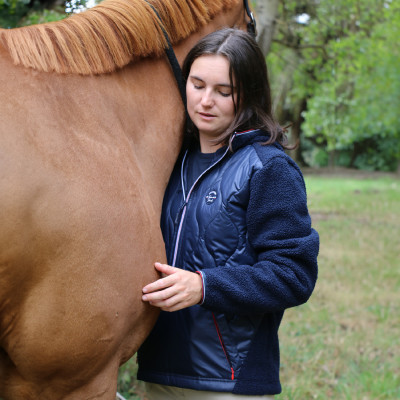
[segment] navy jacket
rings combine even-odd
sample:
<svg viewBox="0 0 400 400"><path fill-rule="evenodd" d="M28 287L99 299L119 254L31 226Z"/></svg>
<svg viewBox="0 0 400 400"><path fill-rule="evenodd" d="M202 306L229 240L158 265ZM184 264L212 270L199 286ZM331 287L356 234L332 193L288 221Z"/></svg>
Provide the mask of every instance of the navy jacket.
<svg viewBox="0 0 400 400"><path fill-rule="evenodd" d="M226 149L218 160L200 176L191 188L185 188L185 158L179 160L172 175L164 198L162 226L169 264L192 271L199 271L203 277L204 296L201 304L172 313L162 312L153 330L139 351L138 379L155 383L200 390L228 392L250 395L275 394L280 393L278 329L285 309L306 302L313 291L317 277L318 233L312 229L306 201L306 190L301 172L293 160L285 154L280 145L260 145L268 139L262 131L256 130L234 135L232 142L233 153Z"/></svg>

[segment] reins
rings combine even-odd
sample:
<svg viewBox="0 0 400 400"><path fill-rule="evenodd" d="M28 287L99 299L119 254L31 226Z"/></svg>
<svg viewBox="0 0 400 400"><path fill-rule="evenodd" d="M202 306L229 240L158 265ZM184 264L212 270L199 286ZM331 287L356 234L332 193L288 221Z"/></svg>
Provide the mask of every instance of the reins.
<svg viewBox="0 0 400 400"><path fill-rule="evenodd" d="M167 47L165 48L165 52L173 72L178 86L183 103L186 110L186 91L182 73L181 69L175 54L168 35L163 25L161 18L159 14L153 5L148 2L148 0L144 0L153 10L157 16L160 22L160 26L162 30L167 43Z"/></svg>

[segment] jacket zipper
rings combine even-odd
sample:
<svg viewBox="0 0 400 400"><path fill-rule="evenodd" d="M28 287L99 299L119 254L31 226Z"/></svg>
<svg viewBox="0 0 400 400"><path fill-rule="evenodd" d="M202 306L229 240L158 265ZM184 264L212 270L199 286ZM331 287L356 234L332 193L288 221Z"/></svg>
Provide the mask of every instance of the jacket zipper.
<svg viewBox="0 0 400 400"><path fill-rule="evenodd" d="M187 197L185 194L184 179L183 175L184 169L184 164L187 157L188 152L187 150L182 161L181 168L181 181L184 204L180 209L181 215L177 235L175 240L175 244L173 256L172 266L176 267L175 266L176 261L178 253L178 249L182 231L183 224L186 212L187 205L189 201L192 192L197 183L202 177L205 174L223 159L229 151L229 147L228 146L223 155L203 172L196 180L193 184L189 191ZM231 141L234 138L232 137Z"/></svg>
<svg viewBox="0 0 400 400"><path fill-rule="evenodd" d="M217 321L215 317L214 313L212 313L213 318L216 329L220 343L226 359L230 368L231 372L231 380L234 380L234 369L231 362L221 334Z"/></svg>
<svg viewBox="0 0 400 400"><path fill-rule="evenodd" d="M197 183L201 178L206 173L217 164L225 157L229 150L231 144L233 140L236 135L236 133L231 137L229 145L223 155L215 162L202 173L196 180L189 191L187 196L185 195L184 178L183 174L184 170L184 164L187 157L188 151L184 155L181 166L181 181L184 204L181 207L178 214L181 213L177 235L175 241L174 253L173 257L172 266L176 267L175 266L176 261L178 253L178 249L181 236L184 219L185 218L187 205L192 192ZM216 329L221 346L231 371L231 380L234 380L234 369L231 362L226 349L219 327L216 319L214 313L212 313L213 318ZM246 133L251 131L241 132Z"/></svg>

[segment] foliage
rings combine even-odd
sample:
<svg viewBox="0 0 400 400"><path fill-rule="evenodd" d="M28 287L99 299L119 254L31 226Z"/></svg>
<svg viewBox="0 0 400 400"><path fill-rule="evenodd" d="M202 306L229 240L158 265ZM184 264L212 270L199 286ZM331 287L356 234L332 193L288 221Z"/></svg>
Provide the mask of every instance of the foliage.
<svg viewBox="0 0 400 400"><path fill-rule="evenodd" d="M389 176L357 172L354 176L306 175L310 211L314 226L320 234L319 277L315 291L309 302L286 313L280 330L283 392L276 400L331 399L374 399L391 400L400 397L400 377L398 369L400 358L399 292L400 276L398 268L400 221L398 206L400 199L400 181Z"/></svg>
<svg viewBox="0 0 400 400"><path fill-rule="evenodd" d="M68 16L65 12L61 12L56 10L50 10L44 9L42 10L35 10L31 11L23 18L19 22L19 26L25 26L50 22L54 22L65 18Z"/></svg>
<svg viewBox="0 0 400 400"><path fill-rule="evenodd" d="M300 111L305 121L301 128L314 145L330 152L351 154L346 165L372 169L394 170L400 157L400 132L399 123L400 95L400 76L397 71L400 60L400 46L398 39L400 32L400 6L398 2L379 0L341 0L333 2L326 0L281 1L280 19L272 54L267 57L275 84L275 93L279 92L283 81L287 86L289 78L290 89L281 107L293 113L303 101L306 107ZM284 75L281 71L288 71L292 73ZM391 143L386 145L381 142Z"/></svg>
<svg viewBox="0 0 400 400"><path fill-rule="evenodd" d="M136 355L127 362L127 363L120 367L119 371L118 380L118 384L117 391L125 398L131 400L139 400L144 398L144 386L143 382L137 380L136 377L137 372L137 368Z"/></svg>
<svg viewBox="0 0 400 400"><path fill-rule="evenodd" d="M307 136L321 135L326 141L328 150L347 150L355 144L364 148L361 154L354 160L354 164L376 169L390 170L397 166L395 160L400 159L400 130L398 125L400 105L400 78L398 72L400 61L400 46L398 40L400 33L400 14L390 9L383 9L384 23L378 23L368 35L362 30L329 45L330 57L320 75L326 74L327 69L333 72L329 75L324 75L312 98L308 103L308 110L304 116L306 121L303 128ZM386 141L390 142L389 146L379 145Z"/></svg>
<svg viewBox="0 0 400 400"><path fill-rule="evenodd" d="M67 17L70 13L77 12L84 10L86 6L87 0L71 0L63 2L56 0L0 0L0 27L5 28L12 28L29 25L56 21Z"/></svg>
<svg viewBox="0 0 400 400"><path fill-rule="evenodd" d="M28 13L30 0L0 0L0 27L7 28L17 27L19 21Z"/></svg>

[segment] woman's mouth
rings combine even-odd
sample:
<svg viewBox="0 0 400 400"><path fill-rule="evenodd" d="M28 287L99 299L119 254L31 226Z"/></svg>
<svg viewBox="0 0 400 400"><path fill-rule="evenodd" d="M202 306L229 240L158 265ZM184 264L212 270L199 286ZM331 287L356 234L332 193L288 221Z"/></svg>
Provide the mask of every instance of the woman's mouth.
<svg viewBox="0 0 400 400"><path fill-rule="evenodd" d="M213 118L216 116L213 114L201 112L199 112L199 114L202 118L209 119Z"/></svg>

